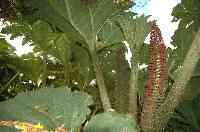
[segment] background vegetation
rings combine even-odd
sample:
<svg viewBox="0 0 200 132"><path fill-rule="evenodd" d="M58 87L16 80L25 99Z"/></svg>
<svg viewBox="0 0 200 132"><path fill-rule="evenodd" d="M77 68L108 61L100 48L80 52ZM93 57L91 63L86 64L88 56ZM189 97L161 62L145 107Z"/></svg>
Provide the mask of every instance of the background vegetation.
<svg viewBox="0 0 200 132"><path fill-rule="evenodd" d="M106 132L123 132L128 131L135 132L139 131L158 132L164 131L169 132L195 132L200 131L200 116L198 112L200 109L199 99L200 63L200 33L199 29L200 25L200 0L183 0L173 10L174 21L180 21L179 26L174 35L172 43L177 47L175 50L167 49L168 72L167 89L163 103L154 118L148 121L155 121L156 127L148 130L142 129L145 127L140 125L141 115L145 92L148 77L147 68L139 69L138 65L144 64L148 64L149 60L148 45L143 42L151 30L152 22L147 21L148 16L138 16L135 12L126 11L135 4L130 0L39 0L0 0L0 16L6 26L1 30L0 43L0 99L1 103L0 112L0 131L16 131L15 127L7 127L10 126L18 126L18 129L25 130L19 122L27 122L35 124L40 123L48 130L67 131ZM33 52L20 56L16 56L14 48L5 39L4 34L10 34L12 39L23 35L23 44L28 44L33 46ZM125 58L125 53L127 49L123 41L128 42L133 56L131 60L131 68ZM2 121L19 121L17 125L16 122L4 122ZM34 125L28 125L33 129Z"/></svg>

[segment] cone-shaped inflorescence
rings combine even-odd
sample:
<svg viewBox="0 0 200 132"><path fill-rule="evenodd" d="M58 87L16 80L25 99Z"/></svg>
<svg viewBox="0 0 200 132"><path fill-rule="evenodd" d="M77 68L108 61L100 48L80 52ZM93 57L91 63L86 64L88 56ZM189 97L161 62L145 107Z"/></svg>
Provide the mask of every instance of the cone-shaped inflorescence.
<svg viewBox="0 0 200 132"><path fill-rule="evenodd" d="M167 79L167 73L166 54L166 47L162 38L160 29L159 28L156 24L153 24L151 33L150 34L149 57L150 56L149 60L148 71L148 77L147 88L145 92L144 102L143 107L142 115L140 124L144 132L148 131L149 132L153 129L152 123L154 119L154 113L157 112L158 109L163 100L165 91L165 82Z"/></svg>

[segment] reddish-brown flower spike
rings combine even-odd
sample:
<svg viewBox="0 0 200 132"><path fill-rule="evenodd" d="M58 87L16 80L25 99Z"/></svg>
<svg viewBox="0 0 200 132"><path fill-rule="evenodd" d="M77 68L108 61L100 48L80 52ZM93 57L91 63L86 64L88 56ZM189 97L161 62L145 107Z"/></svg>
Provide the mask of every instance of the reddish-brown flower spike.
<svg viewBox="0 0 200 132"><path fill-rule="evenodd" d="M150 55L148 69L148 75L147 88L145 92L144 102L143 107L143 111L141 121L141 126L147 131L151 129L152 125L151 123L152 123L153 114L157 111L164 97L165 90L164 86L167 79L167 72L166 51L166 47L164 43L163 39L161 35L161 32L159 28L156 24L153 24L151 34L150 32L150 36L149 55Z"/></svg>
<svg viewBox="0 0 200 132"><path fill-rule="evenodd" d="M151 92L146 94L150 95L153 95L149 93L154 93L153 91L158 91L160 95L164 94L164 85L165 81L167 78L167 72L166 55L166 47L164 44L163 38L162 38L160 29L159 28L155 23L152 28L152 30L150 36L150 45L149 50L150 58L148 70L148 80L147 91Z"/></svg>

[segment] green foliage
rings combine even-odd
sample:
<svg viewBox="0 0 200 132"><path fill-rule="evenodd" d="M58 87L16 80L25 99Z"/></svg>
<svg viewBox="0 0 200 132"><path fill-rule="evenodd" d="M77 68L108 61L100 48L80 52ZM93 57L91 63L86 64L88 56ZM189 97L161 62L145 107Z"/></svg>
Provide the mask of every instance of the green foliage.
<svg viewBox="0 0 200 132"><path fill-rule="evenodd" d="M15 2L16 14L15 23L6 26L1 32L7 34L11 34L11 39L20 36L24 36L23 44L29 42L34 48L34 53L32 53L18 57L13 53L14 49L4 39L0 39L0 62L0 72L2 76L0 78L0 92L3 99L10 92L13 97L19 92L36 89L39 81L48 85L59 86L64 85L90 93L94 96L96 104L94 113L99 110L102 106L98 104L99 98L99 93L98 89L91 89L90 81L95 79L95 67L97 62L102 67L103 75L102 80L105 80L106 87L114 109L119 112L128 112L128 104L137 100L128 101L133 91L137 95L135 99L139 96L139 101L143 97L146 85L147 73L147 69L139 70L138 64L148 63L148 45L144 44L144 40L150 31L152 23L147 21L148 16L138 16L131 12L125 12L123 11L133 4L128 0L43 0L18 0L13 2ZM70 89L57 89L49 88L31 92L19 94L16 98L0 103L5 108L0 108L0 119L8 119L32 122L36 123L40 122L50 129L53 129L62 125L73 130L77 130L90 112L87 106L92 103L91 97L80 92L71 92ZM173 38L173 44L179 48L170 52L168 61L170 66L169 71L172 83L181 70L181 66L197 31L200 25L199 13L200 5L199 0L182 0L182 3L176 6L173 11L174 21L180 20L180 25ZM115 132L122 131L136 131L136 123L122 115L112 111L107 113L99 114L93 118L85 128L86 132L111 131ZM198 95L197 89L199 82L200 71L198 65L192 78L187 86L186 93L183 98L190 99ZM124 58L124 55L118 52L119 48L124 48L122 42L126 40L130 46L132 54L132 70ZM196 105L186 104L182 107L178 109L186 115ZM192 130L200 130L196 120L189 122ZM130 76L134 76L133 82L128 83ZM186 122L190 117L196 118L192 115L186 116ZM47 76L55 76L55 79L50 80ZM129 85L135 85L131 92ZM19 77L19 73L24 73L23 77ZM0 131L5 131L1 126ZM125 53L125 48L121 50ZM28 83L30 79L33 83ZM133 70L134 75L130 74ZM175 122L173 118L171 123ZM128 93L131 93L128 97Z"/></svg>
<svg viewBox="0 0 200 132"><path fill-rule="evenodd" d="M135 14L131 12L127 13L125 13L119 16L118 17L119 21L118 21L123 31L124 37L125 35L125 40L127 41L130 46L130 47L133 57L132 59L136 59L137 62L139 60L138 55L139 57L139 52L143 47L143 45L144 41L148 34L151 30L151 22L147 22L148 16L139 16L141 17L135 16Z"/></svg>
<svg viewBox="0 0 200 132"><path fill-rule="evenodd" d="M55 130L54 129L63 125L64 127L72 130L73 131L79 129L82 123L86 120L86 116L90 113L90 111L87 107L93 103L92 98L86 94L81 92L76 92L78 91L73 92L68 88L45 88L35 91L22 93L18 95L13 99L8 100L0 103L2 107L0 109L0 120L11 120L24 121L34 123L39 123L43 124L46 128Z"/></svg>
<svg viewBox="0 0 200 132"><path fill-rule="evenodd" d="M26 55L24 55L20 58L15 58L15 62L14 60L10 60L8 61L9 65L9 67L10 67L15 70L20 72L21 73L22 73L28 78L35 82L37 82L39 78L42 73L42 59L38 57L33 57L35 56L31 53L30 53Z"/></svg>
<svg viewBox="0 0 200 132"><path fill-rule="evenodd" d="M54 38L54 36L52 36L52 30L48 23L46 23L42 21L38 20L40 21L36 21L32 26L32 30L31 34L32 38L32 42L33 40L37 46L38 47L44 51L45 52L47 52L50 48L51 44L50 46L51 43L50 43Z"/></svg>
<svg viewBox="0 0 200 132"><path fill-rule="evenodd" d="M200 18L198 17L200 12L199 7L200 9L200 4L199 0L193 0L189 1L185 0L181 0L181 4L180 2L174 9L172 13L173 16L175 16L174 21L179 21L177 20L182 19L181 22L181 27L187 27L187 24L194 25L198 25L200 24L199 22Z"/></svg>
<svg viewBox="0 0 200 132"><path fill-rule="evenodd" d="M6 39L0 38L0 57L2 57L4 55L10 54L14 52L14 50L15 50L13 46L12 46L8 43L4 40Z"/></svg>
<svg viewBox="0 0 200 132"><path fill-rule="evenodd" d="M72 58L71 62L72 66L72 70L73 72L71 74L72 80L75 80L78 84L78 88L82 90L86 90L84 89L89 87L89 85L90 81L95 78L94 72L91 61L91 57L87 49L83 48L81 45L77 44L72 44L71 47L71 58Z"/></svg>
<svg viewBox="0 0 200 132"><path fill-rule="evenodd" d="M126 113L128 112L128 96L127 96L129 84L127 83L129 79L130 69L128 62L125 58L126 46L121 43L122 44L115 45L112 47L109 46L109 47L101 51L100 55L101 63L103 68L104 76L106 79L105 81L110 99L113 107L116 111Z"/></svg>
<svg viewBox="0 0 200 132"><path fill-rule="evenodd" d="M20 131L13 127L1 126L0 129L2 132L20 132Z"/></svg>
<svg viewBox="0 0 200 132"><path fill-rule="evenodd" d="M123 132L127 131L133 132L137 132L136 126L137 128L137 126L134 121L130 119L126 116L115 112L108 112L106 113L98 114L90 120L88 124L87 124L85 128L85 132Z"/></svg>
<svg viewBox="0 0 200 132"><path fill-rule="evenodd" d="M199 15L200 13L199 6L200 8L200 2L197 0L193 0L189 1L185 0L182 0L182 2L176 6L173 10L172 14L174 17L174 21L180 21L178 29L175 32L174 36L172 37L173 41L172 40L173 45L177 47L175 50L168 52L169 53L169 57L168 61L169 65L169 70L171 81L169 81L169 87L171 87L177 77L182 69L182 67L181 67L186 55L189 50L192 43L194 39L195 35L200 27ZM198 88L199 86L199 63L193 74L193 76L186 86L185 92L183 96L183 100L187 102L189 102L186 100L190 100L198 96L199 92ZM181 110L182 106L178 109ZM181 115L180 117L176 117L178 118L182 118ZM188 121L187 117L184 117ZM188 107L192 107L190 106L188 105ZM192 118L190 117L188 117L188 118Z"/></svg>
<svg viewBox="0 0 200 132"><path fill-rule="evenodd" d="M141 69L137 72L139 72L138 75L138 94L140 98L143 98L145 93L145 90L147 86L147 82L148 78L147 79L148 75L147 72L147 68L142 68L144 69ZM143 44L140 49L139 52L139 59L138 61L140 62L138 62L140 65L145 64L147 65L149 62L149 45L144 43Z"/></svg>
<svg viewBox="0 0 200 132"><path fill-rule="evenodd" d="M172 39L174 39L173 40L172 44L177 47L175 51L174 50L170 56L169 60L170 66L170 73L172 73L174 79L176 76L180 70L181 69L180 67L182 64L189 49L196 33L200 27L200 21L199 16L200 12L199 7L200 9L200 4L199 0L193 0L189 1L185 0L182 0L182 2L176 6L173 10L172 14L174 17L174 21L180 21L178 29Z"/></svg>
<svg viewBox="0 0 200 132"><path fill-rule="evenodd" d="M66 84L67 80L70 80L69 71L72 71L70 63L71 63L72 55L81 54L83 53L81 51L77 53L77 52L72 53L71 48L77 47L78 46L73 46L65 34L58 32L53 32L53 30L49 24L43 21L34 21L33 25L29 25L24 22L19 21L19 23L12 24L5 27L2 32L7 34L11 33L13 38L23 35L25 35L24 39L23 39L25 43L27 42L31 42L31 45L34 46L34 54L25 55L20 59L16 59L18 60L13 62L12 66L19 70L19 71L23 73L31 79L31 80L36 82L41 79L43 81L47 80L47 75L55 75L48 69L52 69L52 65L50 65L50 63L52 64L52 57L53 59L53 63L56 63L60 65L62 70L61 71L64 76L63 80L61 84ZM80 60L80 57L77 61L77 58L72 61L77 62ZM82 69L86 68L88 69L85 65ZM82 60L86 60L89 58L84 58L86 59L81 59ZM84 54L84 56L88 56L85 53ZM36 56L35 52L36 54L37 52L37 58ZM77 48L73 50L77 50ZM24 30L27 29L29 30ZM89 64L88 62L87 65ZM72 77L71 80L73 79Z"/></svg>
<svg viewBox="0 0 200 132"><path fill-rule="evenodd" d="M97 51L101 51L105 49L106 48L110 48L110 49L115 46L120 44L121 41L124 40L124 37L121 30L117 24L117 20L116 22L115 18L109 18L109 19L105 21L104 25L102 27L101 31L99 33L98 38L99 40L96 47L97 47Z"/></svg>
<svg viewBox="0 0 200 132"><path fill-rule="evenodd" d="M20 21L15 22L17 23L7 24L5 23L6 26L2 28L1 33L4 34L8 34L6 35L10 34L11 35L11 39L18 38L16 37L22 36L24 37L23 40L22 44L25 44L29 42L32 42L31 33L31 26L25 22L21 20L23 18L17 18L17 20L20 19Z"/></svg>
<svg viewBox="0 0 200 132"><path fill-rule="evenodd" d="M1 36L0 41L0 76L0 100L4 100L14 96L16 95L16 92L14 91L18 90L14 88L13 84L15 85L19 85L17 84L19 80L17 79L19 74L11 65L12 63L9 62L15 62L17 57L18 56L14 53L15 51L14 47L9 44L5 39L4 36Z"/></svg>
<svg viewBox="0 0 200 132"><path fill-rule="evenodd" d="M173 132L196 132L200 131L200 112L199 114L200 108L200 96L198 96L191 100L184 100L178 107L172 118L170 120L168 124L168 127L166 131Z"/></svg>
<svg viewBox="0 0 200 132"><path fill-rule="evenodd" d="M96 42L98 38L103 38L105 39L101 41L104 42L108 39L104 38L107 37L110 39L110 35L100 35L103 30L104 26L106 31L110 30L110 28L113 33L115 33L117 26L114 26L110 20L111 20L113 16L119 13L119 12L123 10L113 3L113 1L109 0L98 0L91 6L87 6L80 0L63 0L59 1L55 0L44 0L41 2L36 1L38 0L28 1L24 0L28 4L32 6L34 8L38 9L36 13L40 15L45 17L41 18L50 23L57 26L60 30L66 33L67 33L70 38L80 42L83 43L87 43L86 47L89 47L90 50L93 51L96 49ZM77 9L79 9L78 13ZM102 36L104 37L99 37Z"/></svg>

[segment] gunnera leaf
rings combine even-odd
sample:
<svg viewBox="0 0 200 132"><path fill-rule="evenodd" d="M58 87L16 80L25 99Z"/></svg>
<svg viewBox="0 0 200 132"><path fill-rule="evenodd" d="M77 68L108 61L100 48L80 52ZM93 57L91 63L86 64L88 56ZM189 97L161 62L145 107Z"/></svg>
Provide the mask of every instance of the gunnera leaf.
<svg viewBox="0 0 200 132"><path fill-rule="evenodd" d="M29 92L21 93L14 98L0 103L0 120L12 120L16 121L33 123L35 124L40 123L45 127L51 130L55 130L57 128L62 126L63 127L69 129L73 131L79 129L82 123L86 120L86 116L91 113L88 107L88 106L92 104L92 100L91 96L87 95L86 93L80 92L77 91L73 92L68 88L45 88L38 90ZM0 132L2 128L0 125Z"/></svg>
<svg viewBox="0 0 200 132"><path fill-rule="evenodd" d="M105 112L107 113L102 113L97 115L89 121L90 122L86 125L85 130L84 132L137 132L136 125L137 124L130 119L124 115L116 112Z"/></svg>

